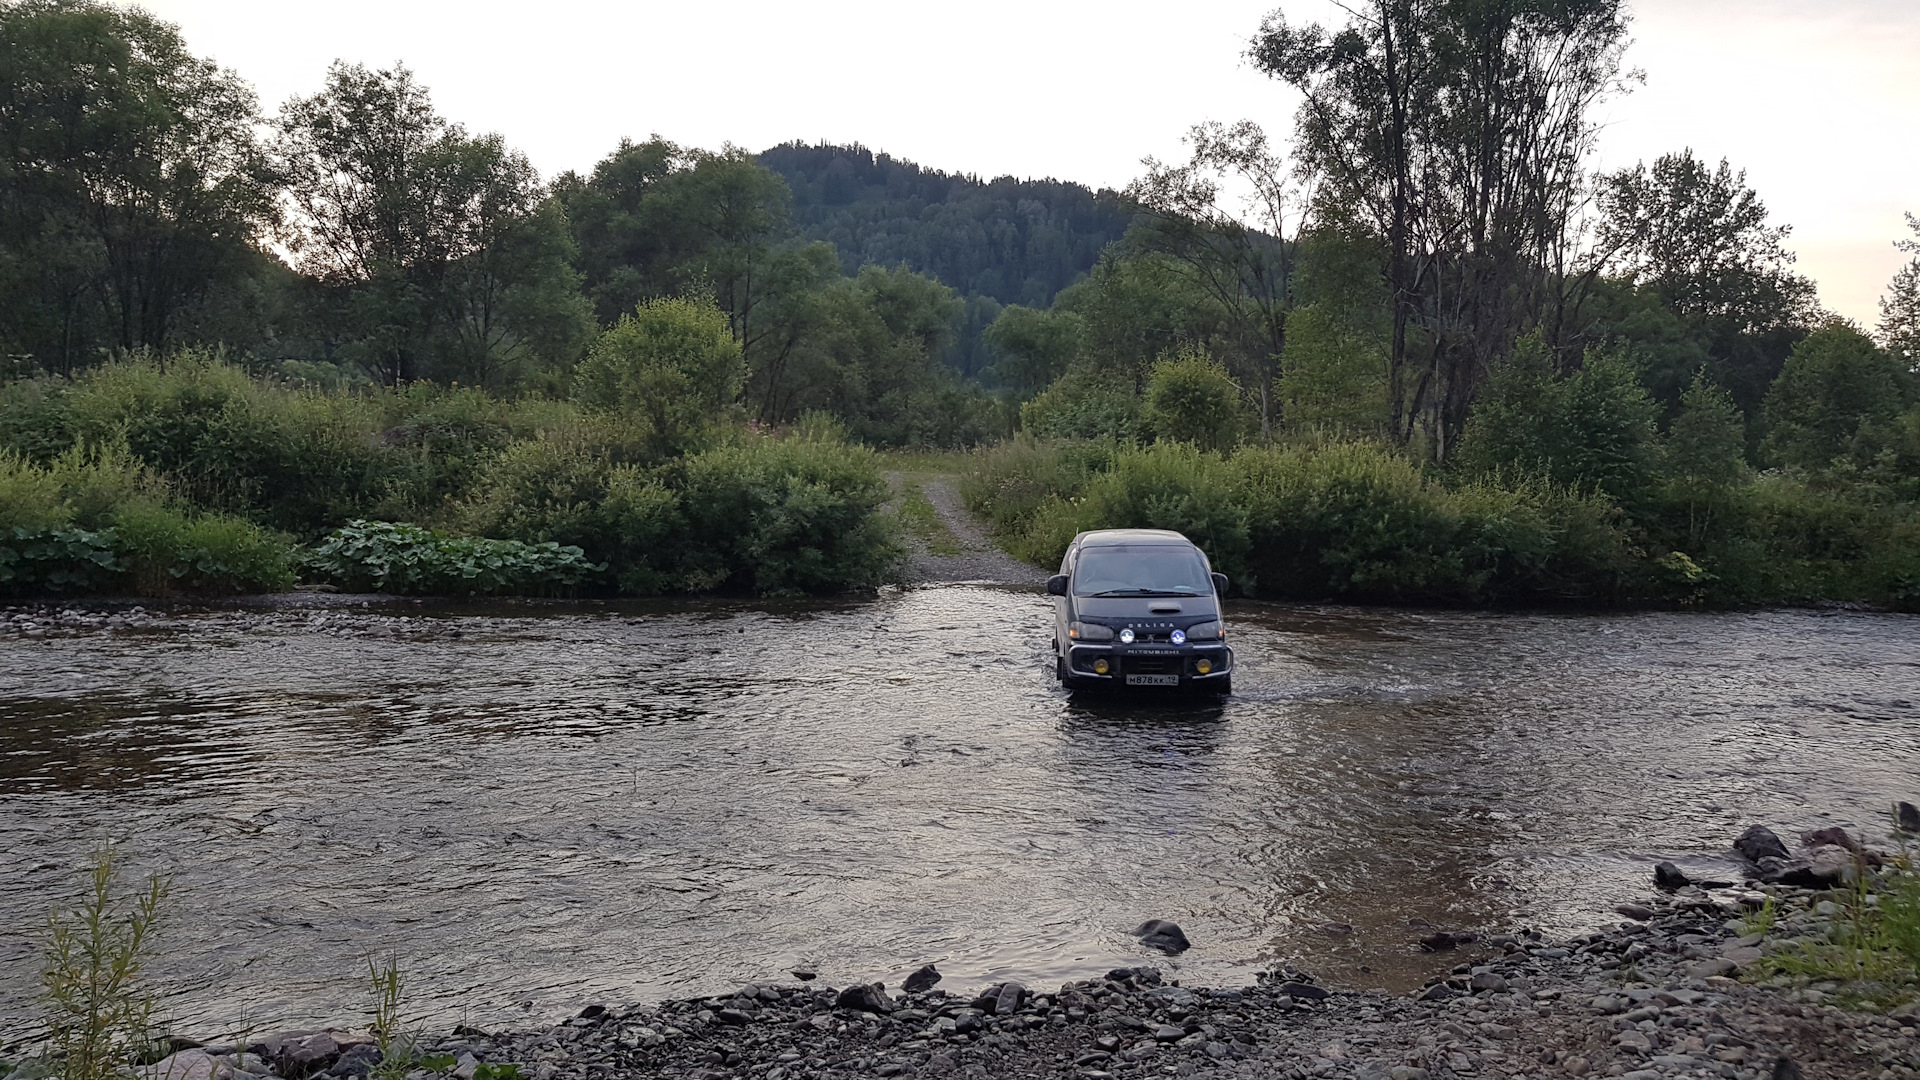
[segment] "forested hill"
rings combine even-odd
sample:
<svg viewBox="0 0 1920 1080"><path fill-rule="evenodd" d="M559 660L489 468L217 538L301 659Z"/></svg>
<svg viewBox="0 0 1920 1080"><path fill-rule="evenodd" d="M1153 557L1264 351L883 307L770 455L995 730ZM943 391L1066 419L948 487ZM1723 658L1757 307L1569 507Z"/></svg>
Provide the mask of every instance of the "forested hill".
<svg viewBox="0 0 1920 1080"><path fill-rule="evenodd" d="M849 274L868 264L892 267L903 263L952 287L969 301L955 364L971 375L978 368L977 333L997 315L999 306L1015 304L1046 308L1056 293L1093 266L1104 247L1123 236L1130 219L1112 191L1097 192L1077 183L1004 177L988 180L930 169L858 146L808 145L795 141L757 154L759 163L784 177L792 192L792 224L807 238L834 243Z"/></svg>

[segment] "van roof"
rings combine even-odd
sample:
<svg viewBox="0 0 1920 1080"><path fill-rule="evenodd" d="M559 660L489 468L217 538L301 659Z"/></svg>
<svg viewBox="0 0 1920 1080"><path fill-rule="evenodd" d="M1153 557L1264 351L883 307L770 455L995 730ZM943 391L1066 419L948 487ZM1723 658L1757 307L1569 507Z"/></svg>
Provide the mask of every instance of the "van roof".
<svg viewBox="0 0 1920 1080"><path fill-rule="evenodd" d="M1075 537L1074 544L1082 547L1095 546L1114 546L1126 544L1146 545L1193 546L1190 540L1180 533L1168 530L1146 529L1112 529L1082 532Z"/></svg>

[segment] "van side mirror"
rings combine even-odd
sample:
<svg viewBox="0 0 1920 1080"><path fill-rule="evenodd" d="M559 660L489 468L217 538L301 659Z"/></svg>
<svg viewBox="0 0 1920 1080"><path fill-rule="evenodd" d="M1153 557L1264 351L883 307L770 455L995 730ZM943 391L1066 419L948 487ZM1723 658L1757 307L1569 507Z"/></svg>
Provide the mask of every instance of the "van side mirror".
<svg viewBox="0 0 1920 1080"><path fill-rule="evenodd" d="M1224 596L1227 592L1230 586L1230 582L1227 576L1214 571L1211 575L1212 582L1217 596Z"/></svg>
<svg viewBox="0 0 1920 1080"><path fill-rule="evenodd" d="M1054 596L1067 596L1069 580L1068 575L1060 574L1051 576L1047 582L1047 592Z"/></svg>

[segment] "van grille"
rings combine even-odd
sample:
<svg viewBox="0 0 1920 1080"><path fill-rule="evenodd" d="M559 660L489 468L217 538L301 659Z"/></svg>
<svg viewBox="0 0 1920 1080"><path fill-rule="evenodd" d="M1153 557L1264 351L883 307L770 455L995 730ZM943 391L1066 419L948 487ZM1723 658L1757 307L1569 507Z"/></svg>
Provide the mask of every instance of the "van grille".
<svg viewBox="0 0 1920 1080"><path fill-rule="evenodd" d="M1125 663L1126 672L1134 674L1171 674L1178 673L1179 657L1127 656Z"/></svg>

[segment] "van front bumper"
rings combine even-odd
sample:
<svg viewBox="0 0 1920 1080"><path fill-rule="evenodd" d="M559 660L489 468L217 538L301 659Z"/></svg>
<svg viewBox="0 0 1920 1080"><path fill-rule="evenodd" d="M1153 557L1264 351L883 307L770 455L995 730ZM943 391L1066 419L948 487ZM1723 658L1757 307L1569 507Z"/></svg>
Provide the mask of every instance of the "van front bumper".
<svg viewBox="0 0 1920 1080"><path fill-rule="evenodd" d="M1129 645L1116 642L1092 644L1076 642L1068 647L1067 668L1074 678L1127 685L1129 675L1152 676L1157 680L1177 676L1177 685L1202 684L1227 676L1233 669L1233 650L1223 642L1190 643L1178 646L1166 644ZM1107 672L1096 671L1099 660L1106 660ZM1208 670L1203 673L1199 669L1203 660Z"/></svg>

